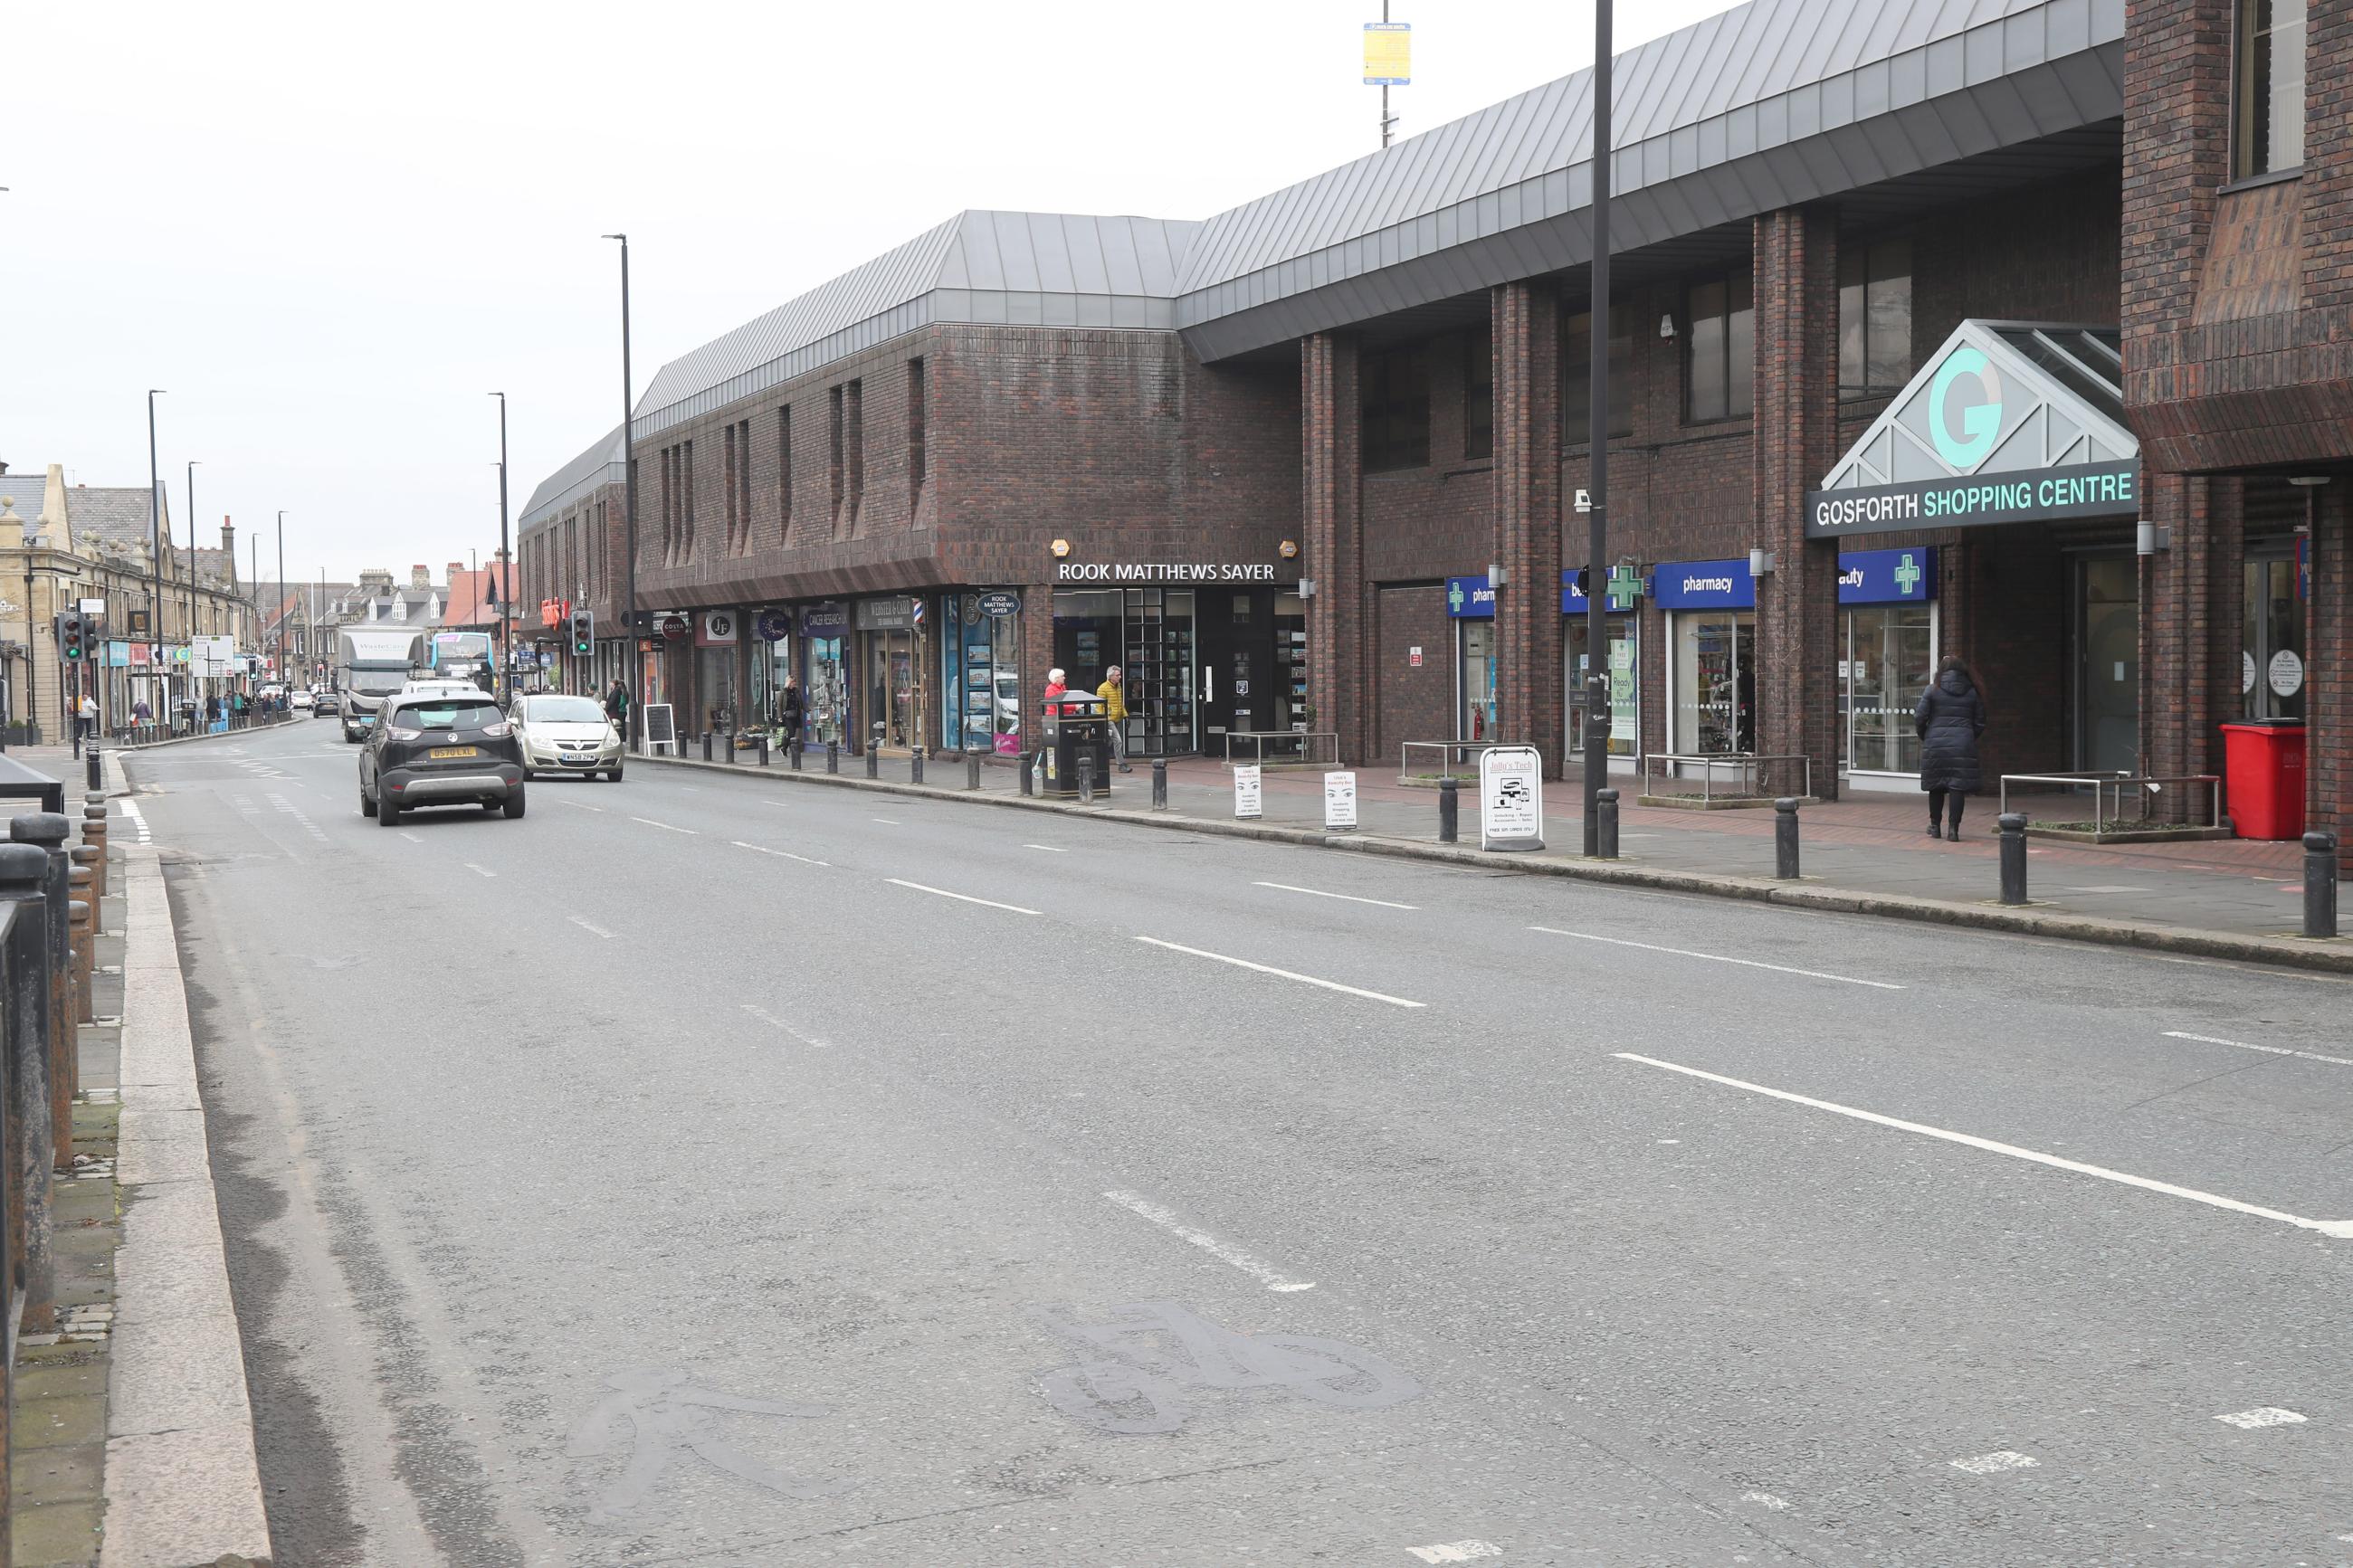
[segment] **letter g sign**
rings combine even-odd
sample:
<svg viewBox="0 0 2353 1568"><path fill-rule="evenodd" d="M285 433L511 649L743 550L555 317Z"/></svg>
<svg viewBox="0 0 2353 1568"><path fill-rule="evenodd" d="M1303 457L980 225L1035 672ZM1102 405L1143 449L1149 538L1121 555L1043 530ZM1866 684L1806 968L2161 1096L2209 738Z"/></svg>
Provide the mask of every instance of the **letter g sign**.
<svg viewBox="0 0 2353 1568"><path fill-rule="evenodd" d="M1929 426L1937 454L1955 469L1968 469L1990 453L2001 428L2002 411L2000 380L1981 352L1965 344L1947 356L1934 377L1929 391ZM1974 375L1980 392L1980 400L1957 408L1960 437L1955 435L1951 395L1957 378Z"/></svg>

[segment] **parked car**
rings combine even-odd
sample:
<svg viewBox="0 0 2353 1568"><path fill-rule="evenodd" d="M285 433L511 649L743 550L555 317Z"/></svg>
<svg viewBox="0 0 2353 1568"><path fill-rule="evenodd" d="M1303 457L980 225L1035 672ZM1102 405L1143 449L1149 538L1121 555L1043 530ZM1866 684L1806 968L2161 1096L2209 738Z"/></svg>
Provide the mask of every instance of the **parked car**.
<svg viewBox="0 0 2353 1568"><path fill-rule="evenodd" d="M507 716L489 696L468 685L461 693L404 693L390 699L358 756L361 814L389 826L412 806L470 804L502 812L510 819L525 816L525 777L519 743Z"/></svg>
<svg viewBox="0 0 2353 1568"><path fill-rule="evenodd" d="M617 783L623 777L623 739L595 700L586 696L543 693L517 696L512 712L527 778L543 770L596 777L599 772Z"/></svg>
<svg viewBox="0 0 2353 1568"><path fill-rule="evenodd" d="M472 681L443 677L422 677L407 679L401 689L402 694L455 695L479 697L488 696L480 685Z"/></svg>

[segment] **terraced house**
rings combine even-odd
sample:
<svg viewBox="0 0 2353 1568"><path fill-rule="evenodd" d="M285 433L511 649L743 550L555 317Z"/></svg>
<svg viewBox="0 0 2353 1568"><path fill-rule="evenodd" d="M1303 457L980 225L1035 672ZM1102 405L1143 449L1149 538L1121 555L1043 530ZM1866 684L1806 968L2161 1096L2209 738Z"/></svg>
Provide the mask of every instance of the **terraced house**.
<svg viewBox="0 0 2353 1568"><path fill-rule="evenodd" d="M689 731L766 722L788 675L811 695L811 739L1010 752L1024 746L1050 665L1085 687L1125 665L1135 752L1221 753L1241 733L1323 734L1347 762L1391 762L1408 742L1526 740L1573 771L1592 706L1607 703L1613 767L1695 777L1725 756L1772 790L1914 788L1913 702L1942 653L1967 657L1990 696L1989 773L2092 769L2175 778L2221 772L2227 723L2297 720L2308 725L2307 816L2333 826L2353 802L2344 646L2353 420L2353 158L2347 143L2353 4L2284 0L1756 0L1619 57L1610 299L1590 298L1590 73L1577 73L1201 222L969 211L661 369L630 421L541 488L522 531L524 600L578 598L622 630L623 457L637 468L638 637L611 641L581 685L624 670ZM1596 332L1607 333L1609 558L1584 560L1590 413L1586 368ZM1579 583L1610 584L1598 650Z"/></svg>

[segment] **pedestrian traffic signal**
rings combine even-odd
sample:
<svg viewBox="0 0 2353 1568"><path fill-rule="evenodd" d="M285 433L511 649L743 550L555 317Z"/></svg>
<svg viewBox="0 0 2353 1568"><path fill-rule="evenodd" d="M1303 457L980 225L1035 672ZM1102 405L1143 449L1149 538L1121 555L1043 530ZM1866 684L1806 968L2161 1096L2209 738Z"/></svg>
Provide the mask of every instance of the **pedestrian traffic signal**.
<svg viewBox="0 0 2353 1568"><path fill-rule="evenodd" d="M583 609L574 611L570 617L571 646L574 655L583 658L592 657L594 638L593 612Z"/></svg>
<svg viewBox="0 0 2353 1568"><path fill-rule="evenodd" d="M88 658L87 646L89 632L88 618L79 611L68 611L58 616L58 642L60 660L77 662Z"/></svg>

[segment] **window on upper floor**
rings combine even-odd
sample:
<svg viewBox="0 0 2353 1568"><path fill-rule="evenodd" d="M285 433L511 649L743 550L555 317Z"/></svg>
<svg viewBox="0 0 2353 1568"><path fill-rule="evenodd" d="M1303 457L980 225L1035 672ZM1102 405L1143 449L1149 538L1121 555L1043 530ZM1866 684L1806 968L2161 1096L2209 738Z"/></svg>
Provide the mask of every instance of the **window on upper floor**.
<svg viewBox="0 0 2353 1568"><path fill-rule="evenodd" d="M925 482L927 463L925 416L927 384L925 361L918 356L908 363L907 404L907 421L911 494L918 498Z"/></svg>
<svg viewBox="0 0 2353 1568"><path fill-rule="evenodd" d="M1564 317L1561 346L1563 428L1565 443L1575 447L1590 444L1592 317L1589 311ZM1630 305L1614 304L1609 311L1608 433L1613 437L1631 434L1633 426L1633 312Z"/></svg>
<svg viewBox="0 0 2353 1568"><path fill-rule="evenodd" d="M780 536L789 530L792 513L793 491L791 412L790 405L779 405L776 411L777 465L777 486Z"/></svg>
<svg viewBox="0 0 2353 1568"><path fill-rule="evenodd" d="M2239 0L2233 87L2233 176L2242 179L2299 168L2303 163L2306 109L2305 67L2307 0Z"/></svg>
<svg viewBox="0 0 2353 1568"><path fill-rule="evenodd" d="M1843 399L1891 395L1900 390L1912 375L1912 246L1907 238L1841 246L1839 258L1839 394Z"/></svg>
<svg viewBox="0 0 2353 1568"><path fill-rule="evenodd" d="M1687 296L1687 334L1686 419L1690 424L1749 416L1753 412L1754 316L1751 277L1745 268L1725 276L1692 286Z"/></svg>
<svg viewBox="0 0 2353 1568"><path fill-rule="evenodd" d="M1483 329L1470 335L1464 345L1463 370L1463 457L1470 459L1493 458L1493 345L1492 330Z"/></svg>
<svg viewBox="0 0 2353 1568"><path fill-rule="evenodd" d="M1359 367L1362 456L1362 468L1368 472L1426 466L1430 459L1430 404L1426 362L1417 350L1366 356Z"/></svg>

